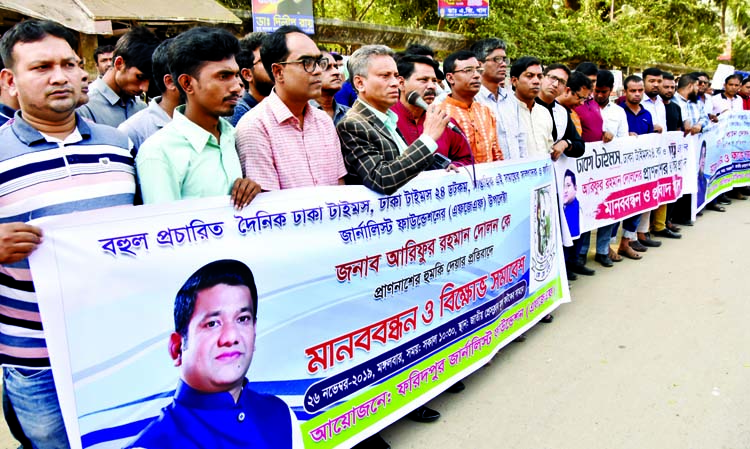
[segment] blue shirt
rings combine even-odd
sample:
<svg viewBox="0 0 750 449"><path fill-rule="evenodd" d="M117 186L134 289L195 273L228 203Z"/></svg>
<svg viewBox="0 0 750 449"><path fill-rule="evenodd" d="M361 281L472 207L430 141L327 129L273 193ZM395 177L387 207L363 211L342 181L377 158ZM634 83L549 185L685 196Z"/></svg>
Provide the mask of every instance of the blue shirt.
<svg viewBox="0 0 750 449"><path fill-rule="evenodd" d="M340 104L334 98L333 103L334 115L332 119L335 126L344 117L346 113L350 108L350 107ZM309 104L319 110L323 110L319 103L315 100L309 100Z"/></svg>
<svg viewBox="0 0 750 449"><path fill-rule="evenodd" d="M341 90L334 95L336 102L342 105L350 107L354 104L358 97L357 93L349 79L343 83Z"/></svg>
<svg viewBox="0 0 750 449"><path fill-rule="evenodd" d="M11 108L8 106L4 104L0 103L0 125L4 124L13 117L15 113L15 109Z"/></svg>
<svg viewBox="0 0 750 449"><path fill-rule="evenodd" d="M162 410L160 416L149 424L136 438L129 448L163 449L233 449L237 448L256 449L291 449L293 444L292 420L289 409L285 403L276 396L257 393L248 387L247 379L236 404L230 392L214 393L203 393L192 388L181 380L176 389L173 402Z"/></svg>
<svg viewBox="0 0 750 449"><path fill-rule="evenodd" d="M634 114L630 108L628 107L626 101L619 105L625 110L628 123L629 132L641 135L655 132L654 131L653 120L651 114L641 105L638 114Z"/></svg>
<svg viewBox="0 0 750 449"><path fill-rule="evenodd" d="M235 107L233 115L229 120L230 124L236 127L237 124L242 117L259 103L253 96L248 93L244 93L246 94L240 99Z"/></svg>
<svg viewBox="0 0 750 449"><path fill-rule="evenodd" d="M147 108L140 111L128 119L118 126L119 130L127 134L133 144L133 153L136 154L138 150L145 140L161 129L172 120L165 110L159 104L161 101L161 97L157 97L151 102Z"/></svg>
<svg viewBox="0 0 750 449"><path fill-rule="evenodd" d="M98 78L90 85L88 102L77 109L80 115L96 123L116 127L139 111L147 107L145 103L138 98L125 96L121 97L110 88L102 78Z"/></svg>

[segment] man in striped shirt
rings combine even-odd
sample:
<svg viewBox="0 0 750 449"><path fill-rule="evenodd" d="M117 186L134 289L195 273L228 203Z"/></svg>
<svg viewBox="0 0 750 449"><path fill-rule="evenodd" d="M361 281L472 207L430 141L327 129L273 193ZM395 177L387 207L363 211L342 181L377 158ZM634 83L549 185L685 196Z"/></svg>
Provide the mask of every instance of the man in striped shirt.
<svg viewBox="0 0 750 449"><path fill-rule="evenodd" d="M3 391L21 426L12 430L19 439L27 437L35 448L66 448L68 442L59 406L34 288L27 257L42 242L42 230L25 223L34 218L120 205L132 204L135 187L133 163L127 137L113 128L85 122L74 112L81 94L82 75L74 49L77 45L74 35L62 26L48 21L29 20L19 23L6 33L0 41L0 53L7 70L2 71L2 81L19 100L20 109L9 123L0 130L0 174L0 327L0 361L5 369Z"/></svg>

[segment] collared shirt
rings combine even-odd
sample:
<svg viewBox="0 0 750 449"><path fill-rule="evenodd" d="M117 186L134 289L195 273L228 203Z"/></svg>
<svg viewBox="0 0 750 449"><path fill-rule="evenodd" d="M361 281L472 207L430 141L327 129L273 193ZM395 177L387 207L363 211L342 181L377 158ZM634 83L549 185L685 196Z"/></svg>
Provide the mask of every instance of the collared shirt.
<svg viewBox="0 0 750 449"><path fill-rule="evenodd" d="M160 105L161 97L157 97L151 102L147 108L140 111L118 126L119 130L127 134L133 144L134 151L136 153L145 140L162 128L172 120L165 110Z"/></svg>
<svg viewBox="0 0 750 449"><path fill-rule="evenodd" d="M588 98L582 105L578 106L574 109L580 119L581 125L581 136L584 142L598 142L602 140L603 128L603 120L599 106L593 98Z"/></svg>
<svg viewBox="0 0 750 449"><path fill-rule="evenodd" d="M159 417L153 420L127 448L164 449L203 449L209 447L227 449L290 449L303 446L298 422L287 405L279 397L254 392L245 378L245 383L236 403L230 392L209 393L201 392L189 386L181 379L175 391L173 402L162 409Z"/></svg>
<svg viewBox="0 0 750 449"><path fill-rule="evenodd" d="M667 130L667 125L666 110L663 102L660 96L658 95L653 99L646 95L645 94L641 102L641 106L645 108L651 115L653 124L654 126L659 125L663 130Z"/></svg>
<svg viewBox="0 0 750 449"><path fill-rule="evenodd" d="M640 105L640 111L636 114L628 107L627 102L623 102L620 106L625 111L628 124L628 129L629 133L634 133L638 135L641 135L654 132L653 121L650 112Z"/></svg>
<svg viewBox="0 0 750 449"><path fill-rule="evenodd" d="M0 103L0 126L4 124L8 121L13 118L14 115L16 110L4 104Z"/></svg>
<svg viewBox="0 0 750 449"><path fill-rule="evenodd" d="M712 113L717 115L726 113L732 111L740 111L744 110L742 98L738 95L736 95L731 99L727 97L723 93L718 96L712 97L713 109Z"/></svg>
<svg viewBox="0 0 750 449"><path fill-rule="evenodd" d="M237 126L237 149L245 176L259 183L262 189L267 191L303 187L338 185L339 179L344 177L346 173L339 141L332 121L326 113L306 104L302 124L278 96L274 90L266 99L242 118Z"/></svg>
<svg viewBox="0 0 750 449"><path fill-rule="evenodd" d="M27 222L31 219L115 206L132 205L135 191L135 173L127 136L113 128L85 121L80 116L76 117L77 129L64 140L47 138L25 121L20 110L9 123L0 129L0 171L3 175L0 181L0 223ZM32 368L50 367L47 350L28 258L15 263L1 265L0 270L0 325L0 364Z"/></svg>
<svg viewBox="0 0 750 449"><path fill-rule="evenodd" d="M628 123L626 114L623 108L611 102L610 102L603 108L601 108L601 114L603 121L603 131L611 133L615 138L626 137L628 136Z"/></svg>
<svg viewBox="0 0 750 449"><path fill-rule="evenodd" d="M468 105L449 96L438 106L455 120L467 138L473 151L475 163L491 162L505 159L498 143L496 123L495 117L489 108L474 100Z"/></svg>
<svg viewBox="0 0 750 449"><path fill-rule="evenodd" d="M363 99L360 99L360 102L381 121L397 145L400 153L402 153L408 146L403 138L399 133L397 124L398 122L398 117L390 109L384 113L374 108L367 102Z"/></svg>
<svg viewBox="0 0 750 449"><path fill-rule="evenodd" d="M121 97L110 88L102 78L97 78L89 87L89 99L88 103L78 108L78 112L84 117L89 119L97 123L117 127L122 123L139 111L146 108L146 104L138 98L130 97L131 98Z"/></svg>
<svg viewBox="0 0 750 449"><path fill-rule="evenodd" d="M472 162L471 150L465 137L447 128L442 135L437 141L437 152L448 158L456 165L470 165ZM418 139L424 132L424 124L426 117L426 113L423 113L416 121L410 111L399 100L391 109L398 117L397 125L407 145L410 145ZM451 123L458 124L451 118Z"/></svg>
<svg viewBox="0 0 750 449"><path fill-rule="evenodd" d="M236 179L243 175L235 147L234 128L224 119L219 119L220 141L212 134L186 118L183 114L186 106L178 106L173 113L173 120L143 143L136 158L137 170L144 203L153 203L173 201L190 198L198 198L228 195Z"/></svg>
<svg viewBox="0 0 750 449"><path fill-rule="evenodd" d="M350 107L343 105L339 104L334 98L332 106L333 106L334 114L332 119L335 126L343 117L346 113L350 108ZM313 100L309 100L310 105L317 109L327 113L326 111L323 111L322 107L317 101Z"/></svg>
<svg viewBox="0 0 750 449"><path fill-rule="evenodd" d="M258 105L259 103L250 93L246 92L240 100L235 107L233 115L229 120L231 125L236 127L240 119L248 112Z"/></svg>
<svg viewBox="0 0 750 449"><path fill-rule="evenodd" d="M526 130L527 139L526 141L527 157L549 157L552 151L553 142L552 138L553 120L547 109L535 103L530 111L529 107L514 95L513 97L518 105L519 116L521 120L522 125Z"/></svg>
<svg viewBox="0 0 750 449"><path fill-rule="evenodd" d="M504 159L518 159L525 156L525 148L522 148L526 138L525 134L521 136L521 128L516 106L511 97L505 89L500 87L497 95L491 92L487 87L482 84L479 93L475 96L474 100L488 107L493 113L496 119L496 124L498 139L498 144L502 151Z"/></svg>
<svg viewBox="0 0 750 449"><path fill-rule="evenodd" d="M707 118L703 112L700 104L696 102L691 102L686 99L677 91L671 101L680 107L683 121L689 121L689 126L692 127L699 124L705 127L707 124Z"/></svg>
<svg viewBox="0 0 750 449"><path fill-rule="evenodd" d="M575 112L568 109L555 100L550 105L538 97L535 100L537 105L541 106L548 111L553 122L553 130L552 134L553 142L564 140L569 141L569 146L565 149L564 154L569 157L579 157L585 153L585 144L580 136L580 121Z"/></svg>

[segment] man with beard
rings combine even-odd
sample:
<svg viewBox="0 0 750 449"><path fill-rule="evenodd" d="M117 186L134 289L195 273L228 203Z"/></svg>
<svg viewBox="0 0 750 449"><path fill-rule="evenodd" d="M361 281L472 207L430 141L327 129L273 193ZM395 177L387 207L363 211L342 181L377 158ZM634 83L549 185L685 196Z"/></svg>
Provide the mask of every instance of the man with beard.
<svg viewBox="0 0 750 449"><path fill-rule="evenodd" d="M232 125L236 126L241 117L269 95L274 86L274 84L264 66L261 57L261 48L266 37L266 33L258 32L253 32L245 36L240 42L241 49L236 58L238 66L240 67L240 78L245 89L245 93L235 108L233 115L229 120Z"/></svg>
<svg viewBox="0 0 750 449"><path fill-rule="evenodd" d="M89 102L78 109L79 113L84 117L97 123L116 127L139 111L146 108L146 104L138 97L148 90L149 83L152 77L152 53L160 43L157 37L151 31L144 27L135 27L121 37L116 44L112 66L102 77L97 79L90 85Z"/></svg>
<svg viewBox="0 0 750 449"><path fill-rule="evenodd" d="M398 59L397 66L401 83L399 100L391 109L398 117L397 127L403 136L407 145L411 145L424 131L424 124L426 116L426 111L420 107L409 104L407 96L414 91L429 105L435 101L439 70L437 62L426 56L406 54ZM455 166L471 165L472 161L471 149L465 137L454 131L445 132L437 141L438 147L436 152L446 157ZM456 121L450 120L456 125Z"/></svg>
<svg viewBox="0 0 750 449"><path fill-rule="evenodd" d="M329 117L333 120L334 125L339 122L350 108L337 102L334 97L337 92L342 88L342 75L336 63L336 61L332 53L322 50L322 56L328 60L328 67L323 71L322 76L321 95L315 99L309 101L312 106L327 113Z"/></svg>
<svg viewBox="0 0 750 449"><path fill-rule="evenodd" d="M241 87L237 80L239 69L234 57L240 50L238 40L225 29L198 27L189 30L174 38L168 49L170 71L180 90L185 95L186 105L175 108L172 121L144 142L135 158L144 204L175 201L182 199L230 195L232 203L238 210L247 205L260 191L258 184L249 179L242 178L242 171L235 147L234 129L223 117L231 115L240 96Z"/></svg>
<svg viewBox="0 0 750 449"><path fill-rule="evenodd" d="M340 146L332 120L326 113L310 105L308 101L321 96L322 76L332 60L324 56L313 41L296 26L283 26L268 36L261 50L261 54L265 66L275 84L275 88L267 98L242 118L237 125L237 149L245 176L252 178L259 183L264 191L304 187L327 186L343 184L346 173Z"/></svg>
<svg viewBox="0 0 750 449"><path fill-rule="evenodd" d="M540 59L528 56L524 56L516 61L512 66L510 72L512 86L515 92L513 106L514 114L511 119L517 120L522 133L526 138L523 146L526 151L524 157L548 157L553 151L554 140L552 139L553 129L553 121L547 109L537 104L536 100L541 88L541 82L544 77Z"/></svg>
<svg viewBox="0 0 750 449"><path fill-rule="evenodd" d="M699 134L703 128L701 121L705 119L702 110L697 101L697 96L698 88L697 79L689 74L680 77L677 83L677 88L675 94L670 102L680 107L681 116L683 119L683 128L686 134ZM675 203L672 215L672 222L679 225L692 226L694 224L691 219L692 195L688 194L678 199ZM723 210L725 208L718 206L713 202L706 207L710 209L715 208Z"/></svg>
<svg viewBox="0 0 750 449"><path fill-rule="evenodd" d="M446 80L451 88L451 92L439 107L457 122L469 142L476 163L490 162L503 159L503 154L498 143L496 124L496 119L489 108L473 100L480 90L481 84L480 78L483 70L474 54L470 51L462 50L449 55L443 62L443 66L446 73Z"/></svg>
<svg viewBox="0 0 750 449"><path fill-rule="evenodd" d="M482 86L475 98L476 101L490 108L496 118L497 126L498 143L503 152L504 159L518 159L525 156L525 148L522 148L522 144L525 140L525 135L520 135L520 128L518 124L518 115L515 111L515 105L511 96L504 87L509 59L506 54L506 43L499 38L489 38L477 42L471 47L471 51L475 53L484 70L481 79Z"/></svg>
<svg viewBox="0 0 750 449"><path fill-rule="evenodd" d="M680 106L671 101L675 93L675 82L674 77L671 73L663 72L663 79L660 89L660 96L664 104L666 116L666 131L683 131L684 127ZM671 224L671 217L675 202L661 205L653 212L653 220L651 226L651 234L660 237L676 239L682 238L678 232L679 228Z"/></svg>

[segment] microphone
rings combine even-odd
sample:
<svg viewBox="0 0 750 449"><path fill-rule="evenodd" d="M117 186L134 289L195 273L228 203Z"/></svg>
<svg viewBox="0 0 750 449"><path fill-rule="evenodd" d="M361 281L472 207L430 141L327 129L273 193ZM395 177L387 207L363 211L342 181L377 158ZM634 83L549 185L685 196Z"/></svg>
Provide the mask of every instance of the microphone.
<svg viewBox="0 0 750 449"><path fill-rule="evenodd" d="M427 111L428 105L420 95L417 91L412 91L407 94L406 100L409 104L420 108ZM447 127L451 130L463 136L464 135L460 128L453 123L449 121Z"/></svg>

